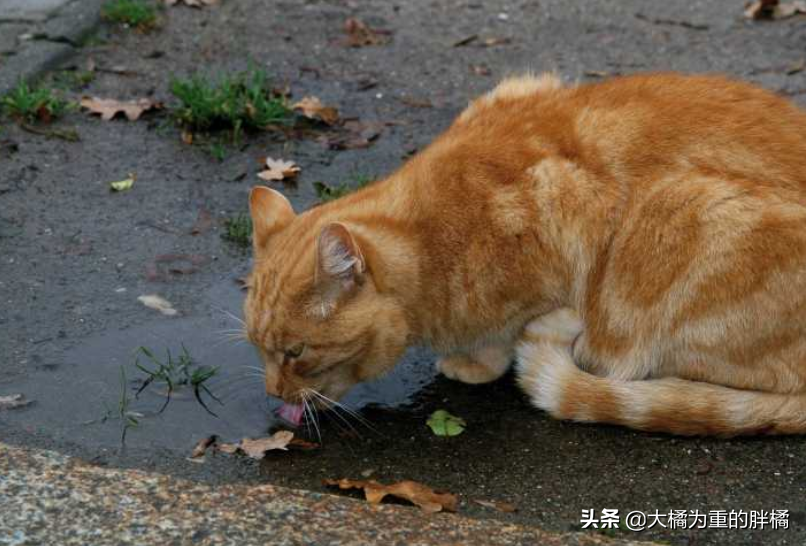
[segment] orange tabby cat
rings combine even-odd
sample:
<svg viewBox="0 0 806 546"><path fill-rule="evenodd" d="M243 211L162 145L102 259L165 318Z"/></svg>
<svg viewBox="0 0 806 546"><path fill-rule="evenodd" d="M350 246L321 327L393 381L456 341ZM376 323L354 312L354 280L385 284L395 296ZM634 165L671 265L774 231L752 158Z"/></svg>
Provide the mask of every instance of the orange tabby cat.
<svg viewBox="0 0 806 546"><path fill-rule="evenodd" d="M245 308L248 335L265 359L266 391L287 400L292 420L300 421L300 402L318 393L335 400L356 383L389 371L409 344L428 344L444 355L436 366L448 377L475 384L500 378L514 358L519 382L537 406L562 419L620 424L644 430L721 435L806 432L806 115L787 100L750 85L716 77L649 74L566 88L554 75L513 77L471 104L442 136L388 178L346 197L297 215L282 194L260 186L250 196L256 260Z"/></svg>

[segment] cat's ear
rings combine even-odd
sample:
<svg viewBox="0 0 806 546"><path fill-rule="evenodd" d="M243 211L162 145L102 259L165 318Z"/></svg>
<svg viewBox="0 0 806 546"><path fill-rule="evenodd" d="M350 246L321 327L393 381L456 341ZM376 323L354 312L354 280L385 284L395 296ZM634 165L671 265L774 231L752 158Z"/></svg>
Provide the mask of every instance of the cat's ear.
<svg viewBox="0 0 806 546"><path fill-rule="evenodd" d="M264 249L270 237L291 223L295 219L295 214L289 201L280 193L270 188L262 186L256 186L251 190L249 198L249 205L253 228L252 236L254 249L256 254Z"/></svg>
<svg viewBox="0 0 806 546"><path fill-rule="evenodd" d="M335 221L324 227L319 235L317 247L317 280L338 288L342 290L348 289L361 282L366 266L362 253L355 239L346 226Z"/></svg>

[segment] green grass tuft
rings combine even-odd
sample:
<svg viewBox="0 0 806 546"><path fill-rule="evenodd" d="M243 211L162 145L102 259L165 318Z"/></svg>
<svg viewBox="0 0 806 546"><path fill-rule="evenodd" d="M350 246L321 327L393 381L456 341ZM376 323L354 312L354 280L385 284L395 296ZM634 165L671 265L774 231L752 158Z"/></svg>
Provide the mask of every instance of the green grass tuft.
<svg viewBox="0 0 806 546"><path fill-rule="evenodd" d="M59 97L51 88L45 87L32 88L26 82L22 81L2 99L2 107L5 114L20 121L27 122L33 122L38 120L49 122L60 117L72 107L71 103Z"/></svg>
<svg viewBox="0 0 806 546"><path fill-rule="evenodd" d="M257 69L252 69L246 72L225 76L214 82L198 74L186 79L176 79L171 82L170 91L181 103L172 110L175 121L189 130L205 132L223 130L231 131L236 138L243 130L262 130L271 125L288 123L293 117L283 98L275 96L271 90L265 73Z"/></svg>
<svg viewBox="0 0 806 546"><path fill-rule="evenodd" d="M149 360L154 368L149 368L139 362L139 358L135 360L134 366L146 375L136 393L135 398L152 383L163 383L167 390L166 399L159 411L160 414L166 409L176 387L187 386L191 388L198 403L210 414L217 417L215 413L211 411L202 398L202 393L206 394L221 405L221 401L211 392L205 383L218 374L218 368L209 366L199 366L195 363L184 345L182 345L182 351L176 359L170 351L166 351L166 358L161 360L151 351L142 345L137 351Z"/></svg>
<svg viewBox="0 0 806 546"><path fill-rule="evenodd" d="M63 70L55 73L52 77L53 86L62 90L69 90L76 91L84 89L95 80L96 75L95 71L87 70L82 71L78 70Z"/></svg>
<svg viewBox="0 0 806 546"><path fill-rule="evenodd" d="M157 13L155 7L150 3L143 0L110 0L102 7L101 14L102 18L112 23L124 25L143 31L151 30L156 24L157 20Z"/></svg>
<svg viewBox="0 0 806 546"><path fill-rule="evenodd" d="M337 199L364 187L376 179L368 175L358 174L353 177L352 183L345 182L332 186L322 182L312 182L318 198L323 203Z"/></svg>
<svg viewBox="0 0 806 546"><path fill-rule="evenodd" d="M252 229L253 229L251 217L247 214L240 214L225 220L225 230L222 235L224 239L233 243L243 248L247 248L251 245Z"/></svg>

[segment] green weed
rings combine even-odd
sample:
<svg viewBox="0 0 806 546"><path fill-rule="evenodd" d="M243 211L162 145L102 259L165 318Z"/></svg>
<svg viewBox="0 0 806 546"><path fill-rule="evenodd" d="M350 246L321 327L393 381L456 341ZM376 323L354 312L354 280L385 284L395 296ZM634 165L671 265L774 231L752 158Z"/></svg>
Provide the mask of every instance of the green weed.
<svg viewBox="0 0 806 546"><path fill-rule="evenodd" d="M322 182L312 182L318 198L323 203L337 199L364 187L373 181L375 178L368 175L359 174L354 176L352 182L343 182L333 186L327 184Z"/></svg>
<svg viewBox="0 0 806 546"><path fill-rule="evenodd" d="M155 7L150 3L143 0L110 0L101 8L101 17L114 24L120 24L143 31L148 31L156 26L157 18L157 13Z"/></svg>
<svg viewBox="0 0 806 546"><path fill-rule="evenodd" d="M150 349L142 346L138 348L138 352L150 361L154 368L149 368L139 362L139 358L135 359L134 365L146 375L135 395L136 399L151 383L162 383L167 390L164 403L157 413L162 413L167 407L176 388L183 386L191 388L198 403L210 414L217 417L209 408L202 398L202 394L206 394L221 405L222 403L207 386L206 382L215 376L218 372L218 368L209 366L199 366L194 363L186 347L182 344L182 350L178 357L174 358L170 351L166 349L166 360L159 360Z"/></svg>
<svg viewBox="0 0 806 546"><path fill-rule="evenodd" d="M84 89L95 80L96 73L90 70L63 70L54 74L52 78L54 87L59 89L76 91Z"/></svg>
<svg viewBox="0 0 806 546"><path fill-rule="evenodd" d="M2 107L5 114L22 122L34 122L38 120L49 122L59 117L75 106L58 96L51 88L42 86L33 88L21 80L18 85L2 99Z"/></svg>
<svg viewBox="0 0 806 546"><path fill-rule="evenodd" d="M292 113L283 98L273 95L264 72L256 68L245 72L221 77L216 83L198 74L186 79L174 79L170 86L171 93L180 101L180 105L172 109L172 114L177 123L188 130L205 132L222 130L231 131L234 140L245 130L263 130L272 125L288 123L292 118Z"/></svg>
<svg viewBox="0 0 806 546"><path fill-rule="evenodd" d="M243 248L247 248L251 245L252 229L253 229L251 217L247 214L239 214L239 215L226 219L224 224L225 229L222 235L224 239L233 243Z"/></svg>
<svg viewBox="0 0 806 546"><path fill-rule="evenodd" d="M227 153L227 149L224 143L219 140L210 143L208 149L211 156L219 162L222 162L226 157Z"/></svg>
<svg viewBox="0 0 806 546"><path fill-rule="evenodd" d="M117 412L121 422L121 445L125 445L126 436L129 429L138 426L139 422L135 413L129 410L130 400L128 394L128 387L125 369L122 365L120 368L121 390L121 396L119 400L118 408Z"/></svg>

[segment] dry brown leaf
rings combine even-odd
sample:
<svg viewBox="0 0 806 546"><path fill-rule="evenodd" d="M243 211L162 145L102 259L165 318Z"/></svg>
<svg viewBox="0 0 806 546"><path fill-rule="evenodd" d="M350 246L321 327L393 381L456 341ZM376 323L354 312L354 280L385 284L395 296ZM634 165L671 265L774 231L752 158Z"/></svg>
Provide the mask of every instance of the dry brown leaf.
<svg viewBox="0 0 806 546"><path fill-rule="evenodd" d="M167 6L172 6L176 5L183 4L190 7L199 7L199 8L218 4L220 0L164 0L164 4Z"/></svg>
<svg viewBox="0 0 806 546"><path fill-rule="evenodd" d="M218 451L229 454L233 454L237 452L240 448L240 444L224 443L217 443L214 448Z"/></svg>
<svg viewBox="0 0 806 546"><path fill-rule="evenodd" d="M264 457L266 452L274 450L287 450L287 446L291 443L294 438L293 431L281 430L268 437L255 439L243 438L239 444L230 444L226 443L216 444L216 449L222 452L231 454L240 451L252 458L256 459L260 459Z"/></svg>
<svg viewBox="0 0 806 546"><path fill-rule="evenodd" d="M294 448L302 450L310 450L317 449L321 446L319 443L307 441L300 438L295 437L288 443L288 447Z"/></svg>
<svg viewBox="0 0 806 546"><path fill-rule="evenodd" d="M0 410L6 410L15 409L19 408L24 407L32 403L31 401L25 399L24 395L20 394L13 394L15 395L0 396Z"/></svg>
<svg viewBox="0 0 806 546"><path fill-rule="evenodd" d="M96 97L83 97L80 102L81 107L85 108L93 114L100 114L103 120L108 121L112 119L119 113L123 113L131 121L136 121L146 111L163 108L163 104L147 99L140 99L129 101L120 101L113 99L103 99Z"/></svg>
<svg viewBox="0 0 806 546"><path fill-rule="evenodd" d="M320 142L328 149L335 150L347 150L368 148L380 135L384 127L383 123L362 122L355 120L351 120L344 123L344 127L345 131L323 135L317 139Z"/></svg>
<svg viewBox="0 0 806 546"><path fill-rule="evenodd" d="M322 121L328 125L333 125L339 121L339 116L338 111L335 107L325 106L321 103L320 99L314 96L307 96L296 103L292 105L292 109L300 111L306 118Z"/></svg>
<svg viewBox="0 0 806 546"><path fill-rule="evenodd" d="M806 14L806 1L802 0L798 0L782 3L777 0L756 0L747 5L744 12L744 16L749 19L757 20L770 19L785 19L800 14Z"/></svg>
<svg viewBox="0 0 806 546"><path fill-rule="evenodd" d="M411 502L427 512L431 513L443 510L455 512L458 504L458 499L456 495L449 493L438 493L426 485L414 481L406 480L389 485L385 485L373 480L359 480L342 479L338 480L324 480L326 485L339 487L341 489L363 489L367 501L372 504L380 503L388 494Z"/></svg>
<svg viewBox="0 0 806 546"><path fill-rule="evenodd" d="M259 459L264 457L266 452L273 450L287 450L288 445L294 436L293 432L285 430L281 430L266 438L253 439L245 438L241 441L240 448L245 454L252 458Z"/></svg>
<svg viewBox="0 0 806 546"><path fill-rule="evenodd" d="M301 169L294 162L281 159L266 158L265 164L266 164L267 169L258 173L258 177L267 181L275 181L292 180L296 178Z"/></svg>
<svg viewBox="0 0 806 546"><path fill-rule="evenodd" d="M211 446L215 444L216 440L216 435L212 435L198 441L193 450L190 458L195 460L203 458L207 451Z"/></svg>
<svg viewBox="0 0 806 546"><path fill-rule="evenodd" d="M376 45L380 45L388 42L388 31L381 31L376 29L372 29L362 21L356 18L349 18L345 21L344 30L347 34L346 45L349 47L360 47Z"/></svg>
<svg viewBox="0 0 806 546"><path fill-rule="evenodd" d="M517 511L517 507L513 504L501 501L492 501L475 499L472 501L479 505L484 507L493 509L502 512L511 513Z"/></svg>

